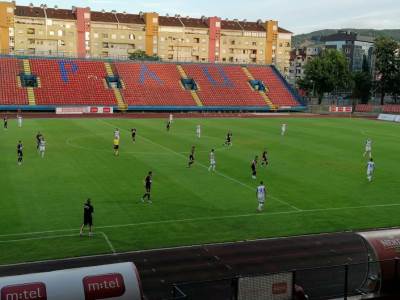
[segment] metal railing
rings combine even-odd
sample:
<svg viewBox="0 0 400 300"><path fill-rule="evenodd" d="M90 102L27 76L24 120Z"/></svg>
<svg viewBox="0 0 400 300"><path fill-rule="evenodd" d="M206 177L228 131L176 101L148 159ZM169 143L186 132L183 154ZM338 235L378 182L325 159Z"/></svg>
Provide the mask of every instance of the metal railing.
<svg viewBox="0 0 400 300"><path fill-rule="evenodd" d="M377 261L369 261L345 264L293 270L287 272L275 274L261 274L244 275L221 279L198 282L190 282L174 284L172 288L173 299L206 299L237 300L250 299L255 300L268 298L268 295L277 295L279 292L275 286L281 286L285 281L288 285L286 290L281 290L286 295L281 295L279 299L291 300L292 299L335 299L340 298L345 300L352 296L369 295L374 295L400 293L400 261L397 257L396 259ZM238 293L240 283L243 278L250 282L254 279L250 293L251 297L246 297L246 293ZM286 276L287 280L282 280L282 274L290 274L290 276ZM263 295L258 297L254 295Z"/></svg>
<svg viewBox="0 0 400 300"><path fill-rule="evenodd" d="M148 61L154 63L158 62L175 64L179 63L186 64L192 63L201 64L207 64L212 63L212 64L235 65L269 65L264 62L255 62L243 60L239 61L223 61L211 62L207 59L203 61L204 60L195 61L189 58L182 57L178 58L170 59L164 59L160 58L157 60L146 59L142 59L132 60L128 54L120 55L89 55L85 57L78 57L76 53L71 52L57 51L49 51L15 50L11 52L4 49L0 49L0 55L6 56L10 56L40 58L45 58L52 59L50 58L80 59L97 60L108 61L139 61L144 62Z"/></svg>

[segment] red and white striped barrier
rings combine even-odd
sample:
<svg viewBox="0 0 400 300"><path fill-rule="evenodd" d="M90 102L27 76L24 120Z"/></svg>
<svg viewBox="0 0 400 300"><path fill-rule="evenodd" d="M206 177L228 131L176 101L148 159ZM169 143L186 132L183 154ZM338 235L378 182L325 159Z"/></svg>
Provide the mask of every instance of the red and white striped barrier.
<svg viewBox="0 0 400 300"><path fill-rule="evenodd" d="M351 113L353 110L354 109L350 106L330 106L329 109L330 112L334 112L347 113Z"/></svg>
<svg viewBox="0 0 400 300"><path fill-rule="evenodd" d="M109 106L81 106L73 107L67 106L65 107L57 107L56 110L56 114L113 114L113 107Z"/></svg>

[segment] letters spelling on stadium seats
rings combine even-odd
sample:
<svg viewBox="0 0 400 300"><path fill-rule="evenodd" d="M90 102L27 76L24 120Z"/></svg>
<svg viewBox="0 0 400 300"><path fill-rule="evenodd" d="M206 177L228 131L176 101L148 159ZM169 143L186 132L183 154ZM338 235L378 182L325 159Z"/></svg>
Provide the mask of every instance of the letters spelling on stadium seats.
<svg viewBox="0 0 400 300"><path fill-rule="evenodd" d="M120 274L117 273L113 274L108 274L92 276L88 276L83 279L83 283L85 294L85 300L93 300L111 298L122 296L125 292L125 286L123 276Z"/></svg>
<svg viewBox="0 0 400 300"><path fill-rule="evenodd" d="M29 283L27 284L15 285L3 287L1 290L1 300L34 300L32 299L39 300L47 300L47 296L46 287L44 283Z"/></svg>

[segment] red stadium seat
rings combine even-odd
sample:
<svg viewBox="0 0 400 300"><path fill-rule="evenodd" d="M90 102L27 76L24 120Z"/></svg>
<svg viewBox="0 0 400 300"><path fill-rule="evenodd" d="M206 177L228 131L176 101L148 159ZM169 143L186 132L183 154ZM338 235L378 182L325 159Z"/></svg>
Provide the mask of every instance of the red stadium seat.
<svg viewBox="0 0 400 300"><path fill-rule="evenodd" d="M383 112L386 113L396 113L394 114L400 113L400 104L387 104L383 106Z"/></svg>
<svg viewBox="0 0 400 300"><path fill-rule="evenodd" d="M248 78L239 65L212 65L206 64L202 65L194 64L187 64L182 66L188 76L194 79L200 88L198 94L204 106L266 106L267 104L260 95L260 94L252 89L248 82Z"/></svg>
<svg viewBox="0 0 400 300"><path fill-rule="evenodd" d="M19 87L17 77L22 71L21 60L13 58L1 58L0 61L0 105L28 105L28 99L27 92L26 88Z"/></svg>
<svg viewBox="0 0 400 300"><path fill-rule="evenodd" d="M124 83L125 87L121 92L126 102L131 106L196 106L196 103L193 99L189 91L184 90L180 83L181 77L177 69L176 65L172 64L148 63L118 62L114 64L116 71Z"/></svg>
<svg viewBox="0 0 400 300"><path fill-rule="evenodd" d="M130 106L195 106L199 105L229 107L235 106L268 107L267 100L250 86L248 76L240 65L196 64L186 64L182 65L183 70L178 70L177 65L165 63L156 63L120 62L110 63L111 68L101 61L95 61L80 59L51 59L31 58L29 62L31 73L36 76L39 86L34 88L34 98L36 105L97 105L116 106L123 101ZM6 105L17 104L28 104L27 89L19 87L17 76L23 69L21 59L11 58L0 58L0 104ZM267 66L252 66L248 68L255 79L262 80L268 89L267 95L276 106L299 106L295 97L271 67ZM181 82L182 71L190 78L194 79L198 87L197 95L202 102L197 104L191 91L185 90ZM106 78L110 73L121 80L121 97L106 85Z"/></svg>
<svg viewBox="0 0 400 300"><path fill-rule="evenodd" d="M356 107L356 112L372 112L373 110L373 105L367 104L357 104Z"/></svg>
<svg viewBox="0 0 400 300"><path fill-rule="evenodd" d="M257 79L263 81L265 85L268 90L266 93L273 103L275 105L279 107L284 106L299 106L300 104L293 95L288 89L279 77L275 72L270 66L249 66L248 68L252 75Z"/></svg>
<svg viewBox="0 0 400 300"><path fill-rule="evenodd" d="M41 87L35 88L36 104L39 105L105 105L109 106L117 104L113 91L105 87L104 80L107 75L104 62L91 61L85 60L69 60L47 59L30 59L32 73L36 75L40 79Z"/></svg>

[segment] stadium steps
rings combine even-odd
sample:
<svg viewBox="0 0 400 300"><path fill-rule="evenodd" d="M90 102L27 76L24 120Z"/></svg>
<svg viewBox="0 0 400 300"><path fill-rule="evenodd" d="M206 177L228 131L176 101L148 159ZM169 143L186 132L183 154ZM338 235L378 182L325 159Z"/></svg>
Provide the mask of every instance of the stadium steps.
<svg viewBox="0 0 400 300"><path fill-rule="evenodd" d="M259 91L259 93L264 100L268 105L269 107L270 105L271 109L276 110L277 108L277 106L273 104L269 97L267 95L264 91Z"/></svg>
<svg viewBox="0 0 400 300"><path fill-rule="evenodd" d="M183 79L188 79L188 77L186 73L182 67L181 65L177 65L177 68L179 73Z"/></svg>
<svg viewBox="0 0 400 300"><path fill-rule="evenodd" d="M30 64L28 59L24 59L23 62L23 69L25 74L27 75L31 75L31 69Z"/></svg>
<svg viewBox="0 0 400 300"><path fill-rule="evenodd" d="M242 67L242 69L250 81L251 80L255 80L255 79L248 69L247 67Z"/></svg>
<svg viewBox="0 0 400 300"><path fill-rule="evenodd" d="M106 71L108 76L114 76L114 71L113 73L112 67L110 63L105 63L105 65Z"/></svg>
<svg viewBox="0 0 400 300"><path fill-rule="evenodd" d="M195 90L191 90L190 92L193 99L199 107L203 106L203 104L199 96ZM182 67L181 65L177 65L177 68L179 73L183 79L188 79L188 77L185 71Z"/></svg>
<svg viewBox="0 0 400 300"><path fill-rule="evenodd" d="M22 88L22 85L20 76L16 76L16 78L17 84L19 88Z"/></svg>
<svg viewBox="0 0 400 300"><path fill-rule="evenodd" d="M35 95L33 87L27 87L27 89L28 101L29 105L36 105L36 102ZM31 75L31 69L30 64L28 59L24 59L23 62L23 69L25 74L27 75Z"/></svg>
<svg viewBox="0 0 400 300"><path fill-rule="evenodd" d="M269 66L247 66L247 68L251 74L259 80L262 80L268 88L266 94L268 97L276 107L295 107L300 105L294 94L290 91L283 78L277 73L273 67Z"/></svg>
<svg viewBox="0 0 400 300"><path fill-rule="evenodd" d="M276 110L277 108L278 107L274 105L271 100L264 91L258 91L260 95L267 104L267 105L271 107L271 109ZM255 80L254 76L251 73L248 69L247 67L243 66L242 69L244 73L245 73L249 80ZM266 86L267 91L268 91L268 87Z"/></svg>
<svg viewBox="0 0 400 300"><path fill-rule="evenodd" d="M125 111L128 109L128 105L125 102L119 88L112 88L113 91L116 99L117 101L118 107L120 111ZM108 76L115 76L114 73L113 69L111 65L111 64L106 62L105 65L106 72ZM121 85L124 87L124 84Z"/></svg>

